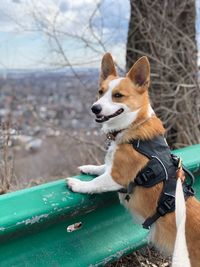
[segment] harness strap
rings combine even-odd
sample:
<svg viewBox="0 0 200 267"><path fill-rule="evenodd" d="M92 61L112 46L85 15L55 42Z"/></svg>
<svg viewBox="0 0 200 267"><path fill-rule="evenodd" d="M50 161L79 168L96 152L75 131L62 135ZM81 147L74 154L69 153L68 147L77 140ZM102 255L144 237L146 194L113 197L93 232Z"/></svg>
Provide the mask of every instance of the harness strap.
<svg viewBox="0 0 200 267"><path fill-rule="evenodd" d="M153 186L163 181L166 181L164 176L160 176L159 178L159 174L162 173L163 169L162 170L162 165L158 164L158 162L156 158L152 158L149 162L146 167L141 170L137 175L134 180L129 183L127 188L123 188L117 191L120 193L128 194L128 195L133 193L135 187L138 186L142 186L148 188ZM183 190L185 190L187 194L192 195L194 195L194 189L193 191L192 186L194 183L195 179L192 173L184 166L182 166L183 170L189 179L189 184L187 181L187 185L185 182L184 185ZM179 158L175 155L171 154L172 159L175 166L178 167ZM168 186L169 184L173 190L177 186L171 182L168 182ZM127 200L131 199L130 198L127 197ZM172 181L176 181L174 178Z"/></svg>
<svg viewBox="0 0 200 267"><path fill-rule="evenodd" d="M149 162L147 164L137 175L133 181L128 184L127 188L120 189L118 192L126 194L125 198L128 202L130 200L130 196L133 192L136 186L142 186L148 188L153 186L161 182L165 183L163 184L163 190L160 195L160 198L157 203L157 207L155 212L153 215L146 219L142 226L148 230L156 220L162 216L175 210L175 192L176 188L177 176L182 176L183 185L183 189L185 200L190 196L194 196L194 192L192 186L194 182L194 177L192 173L186 168L182 166L180 158L172 154L165 140L162 136L158 136L152 140L148 140L144 141L140 140L132 140L128 143L131 144L135 150L149 158ZM185 173L190 181L186 183L185 177Z"/></svg>
<svg viewBox="0 0 200 267"><path fill-rule="evenodd" d="M122 188L118 190L118 193L128 194L132 194L134 190L134 188L138 185L135 181L136 179L133 181L132 181L129 183L127 188Z"/></svg>
<svg viewBox="0 0 200 267"><path fill-rule="evenodd" d="M156 220L160 218L161 215L157 212L152 216L147 218L142 225L144 229L148 229L149 230L151 226Z"/></svg>
<svg viewBox="0 0 200 267"><path fill-rule="evenodd" d="M173 212L175 209L175 196L171 195L167 195L166 191L164 190L163 189L164 193L160 195L162 196L161 197L159 201L158 200L158 205L156 209L156 211L153 216L148 217L142 225L143 225L143 228L148 229L150 229L151 225L159 218L162 216L163 216L168 213Z"/></svg>
<svg viewBox="0 0 200 267"><path fill-rule="evenodd" d="M129 183L127 188L123 188L118 191L119 193L123 193L132 194L135 187L136 186L142 186L148 188L153 186L165 180L165 177L161 175L163 171L163 166L158 162L157 158L153 158L148 162L147 166L142 169L137 175L134 180Z"/></svg>
<svg viewBox="0 0 200 267"><path fill-rule="evenodd" d="M172 212L175 211L175 191L172 192L172 188L176 188L176 180L171 180L166 183L164 183L163 192L162 192L159 200L157 205L156 212L151 216L146 219L142 225L144 229L150 229L151 225L160 217ZM185 199L186 201L187 199L187 198L194 195L194 191L191 186L185 182L181 185L183 186L183 191Z"/></svg>

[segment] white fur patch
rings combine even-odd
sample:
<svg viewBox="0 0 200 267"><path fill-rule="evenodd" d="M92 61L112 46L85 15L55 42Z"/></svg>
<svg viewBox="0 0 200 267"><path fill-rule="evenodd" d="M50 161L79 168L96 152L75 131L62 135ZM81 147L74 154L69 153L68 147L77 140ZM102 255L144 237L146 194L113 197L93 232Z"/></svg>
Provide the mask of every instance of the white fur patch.
<svg viewBox="0 0 200 267"><path fill-rule="evenodd" d="M109 86L109 90L113 90L115 87L119 85L121 81L125 79L126 78L121 78L123 77L116 79L115 79L111 81L110 80Z"/></svg>
<svg viewBox="0 0 200 267"><path fill-rule="evenodd" d="M102 130L106 133L111 132L115 130L115 131L122 130L127 128L135 121L140 110L141 109L137 109L137 110L132 112L127 110L128 111L125 111L120 115L112 119L111 119L103 124ZM128 109L128 107L124 105L125 106L124 108Z"/></svg>
<svg viewBox="0 0 200 267"><path fill-rule="evenodd" d="M101 193L103 192L116 191L123 187L122 186L116 183L108 173L107 172L97 177L90 181L82 181L76 178L70 178L70 177L66 179L67 181L68 187L74 192L91 194L96 193Z"/></svg>
<svg viewBox="0 0 200 267"><path fill-rule="evenodd" d="M115 87L119 85L119 83L125 78L119 78L114 80L113 80L109 83L109 87L106 93L96 102L92 105L101 105L102 109L102 110L101 114L105 116L109 116L113 114L123 106L119 103L114 103L112 100L112 91Z"/></svg>
<svg viewBox="0 0 200 267"><path fill-rule="evenodd" d="M75 192L84 193L89 193L89 194L106 192L111 191L116 191L122 188L122 186L114 181L112 178L111 173L114 155L114 154L116 150L116 146L115 142L112 142L111 146L110 146L106 156L105 161L106 165L98 166L92 166L91 168L91 165L85 166L82 169L86 170L84 171L94 172L96 167L96 171L104 172L97 177L90 181L82 181L78 179L74 178L67 178L68 187L73 191Z"/></svg>
<svg viewBox="0 0 200 267"><path fill-rule="evenodd" d="M104 173L105 171L105 165L95 166L97 165L83 165L77 168L83 173L93 175L100 175Z"/></svg>
<svg viewBox="0 0 200 267"><path fill-rule="evenodd" d="M149 103L148 110L148 116L150 117L155 114L154 110L153 109Z"/></svg>

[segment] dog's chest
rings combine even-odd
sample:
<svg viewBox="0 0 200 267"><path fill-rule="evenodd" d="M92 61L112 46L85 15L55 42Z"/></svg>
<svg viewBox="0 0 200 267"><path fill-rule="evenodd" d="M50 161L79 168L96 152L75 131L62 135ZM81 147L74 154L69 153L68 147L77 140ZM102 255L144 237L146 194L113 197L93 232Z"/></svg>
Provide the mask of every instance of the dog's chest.
<svg viewBox="0 0 200 267"><path fill-rule="evenodd" d="M117 147L117 145L115 141L112 141L108 149L106 154L105 161L106 167L112 168L113 161L114 157Z"/></svg>

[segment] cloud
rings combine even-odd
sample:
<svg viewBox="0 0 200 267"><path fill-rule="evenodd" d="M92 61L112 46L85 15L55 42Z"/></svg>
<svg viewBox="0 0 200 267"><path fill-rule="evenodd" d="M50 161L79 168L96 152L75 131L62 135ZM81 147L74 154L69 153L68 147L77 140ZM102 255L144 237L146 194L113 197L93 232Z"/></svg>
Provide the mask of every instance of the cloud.
<svg viewBox="0 0 200 267"><path fill-rule="evenodd" d="M62 12L65 13L69 8L69 6L67 2L65 1L61 1L59 5L59 9L61 13Z"/></svg>
<svg viewBox="0 0 200 267"><path fill-rule="evenodd" d="M42 27L48 29L54 24L62 30L74 33L78 33L87 32L92 25L94 31L107 32L114 29L117 31L124 27L127 27L127 19L129 15L129 0L105 0L101 1L87 0L77 0L73 1L69 0L60 0L62 1L54 0L15 0L11 1L7 0L0 4L0 21L10 26L1 29L4 31L16 31L16 28L20 25L26 28ZM100 8L96 8L98 4Z"/></svg>
<svg viewBox="0 0 200 267"><path fill-rule="evenodd" d="M89 62L93 58L99 59L102 54L106 50L119 52L119 48L122 49L123 45L126 41L129 13L129 0L48 0L6 0L2 2L0 0L0 22L3 26L0 31L3 32L12 34L16 33L22 37L21 39L31 38L32 33L39 32L41 41L41 46L44 45L44 40L46 37L46 47L48 46L50 37L56 28L56 33L70 59L74 63L81 64L81 62ZM39 41L36 46L32 49L39 49ZM124 50L121 54L120 58L124 57ZM32 42L27 42L30 47ZM9 42L6 47L10 47ZM13 37L13 43L15 42Z"/></svg>

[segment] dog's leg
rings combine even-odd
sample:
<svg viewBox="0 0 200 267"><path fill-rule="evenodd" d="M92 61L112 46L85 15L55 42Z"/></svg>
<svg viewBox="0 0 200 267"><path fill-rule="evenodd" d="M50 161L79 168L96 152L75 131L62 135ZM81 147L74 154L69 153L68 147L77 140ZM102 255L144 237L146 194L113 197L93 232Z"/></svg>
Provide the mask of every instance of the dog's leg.
<svg viewBox="0 0 200 267"><path fill-rule="evenodd" d="M77 168L83 173L93 175L102 175L105 171L105 164L103 165L98 166L94 165L84 165Z"/></svg>
<svg viewBox="0 0 200 267"><path fill-rule="evenodd" d="M95 193L99 193L111 191L116 191L122 188L122 186L114 181L111 176L110 174L106 173L103 174L90 181L82 181L78 179L74 178L66 178L68 186L72 191L82 193L88 193L90 194Z"/></svg>

